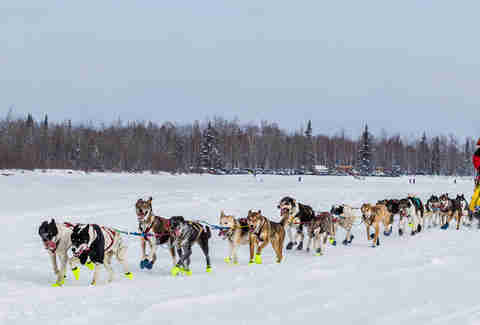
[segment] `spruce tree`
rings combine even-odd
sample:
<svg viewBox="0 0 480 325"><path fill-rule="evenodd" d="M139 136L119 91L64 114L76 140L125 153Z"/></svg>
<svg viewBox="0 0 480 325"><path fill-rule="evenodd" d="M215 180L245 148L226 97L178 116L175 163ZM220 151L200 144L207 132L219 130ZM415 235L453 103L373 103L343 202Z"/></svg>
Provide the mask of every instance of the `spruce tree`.
<svg viewBox="0 0 480 325"><path fill-rule="evenodd" d="M438 175L440 174L441 162L440 141L439 137L438 136L434 138L432 148L431 174L433 175Z"/></svg>
<svg viewBox="0 0 480 325"><path fill-rule="evenodd" d="M361 138L360 146L358 154L357 168L361 176L367 176L371 175L373 170L372 157L372 137L368 130L368 126L367 124Z"/></svg>
<svg viewBox="0 0 480 325"><path fill-rule="evenodd" d="M306 144L304 154L304 165L306 169L307 170L312 172L314 171L315 159L314 148L312 134L312 129L311 120L308 121L306 132L305 130Z"/></svg>
<svg viewBox="0 0 480 325"><path fill-rule="evenodd" d="M218 148L218 135L215 129L211 126L211 122L209 122L207 127L204 131L202 137L202 141L200 145L200 151L199 156L200 166L207 168L223 168L223 161L222 156Z"/></svg>

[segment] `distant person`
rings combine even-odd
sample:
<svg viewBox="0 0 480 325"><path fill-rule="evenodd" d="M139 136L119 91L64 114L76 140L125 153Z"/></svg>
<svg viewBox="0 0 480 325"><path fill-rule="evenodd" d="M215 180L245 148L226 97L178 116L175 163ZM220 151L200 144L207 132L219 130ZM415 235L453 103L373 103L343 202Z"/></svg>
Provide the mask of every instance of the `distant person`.
<svg viewBox="0 0 480 325"><path fill-rule="evenodd" d="M475 183L474 193L470 204L470 210L474 213L480 209L480 137L476 144L476 150L473 156L472 160L474 168L476 172Z"/></svg>

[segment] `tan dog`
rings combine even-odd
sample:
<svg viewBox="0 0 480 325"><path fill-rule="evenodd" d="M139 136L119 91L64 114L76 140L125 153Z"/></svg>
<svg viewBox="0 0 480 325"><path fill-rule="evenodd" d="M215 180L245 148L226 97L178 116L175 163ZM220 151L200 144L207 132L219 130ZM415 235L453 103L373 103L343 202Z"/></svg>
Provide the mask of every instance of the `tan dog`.
<svg viewBox="0 0 480 325"><path fill-rule="evenodd" d="M373 239L372 248L380 245L379 237L380 223L383 222L385 231L386 230L391 228L389 227L391 218L390 213L385 205L380 204L373 206L369 204L363 204L361 208L362 215L363 219L366 225L367 239ZM375 225L375 233L372 238L370 234L370 226Z"/></svg>
<svg viewBox="0 0 480 325"><path fill-rule="evenodd" d="M258 264L262 264L261 253L264 247L270 242L277 256L277 263L281 262L283 258L283 247L285 236L285 230L284 228L289 218L283 218L280 223L274 222L269 220L263 216L260 210L256 211L249 210L247 220L250 233L250 260L249 265L254 263ZM256 254L254 253L256 248Z"/></svg>
<svg viewBox="0 0 480 325"><path fill-rule="evenodd" d="M225 215L224 211L221 211L220 219L219 223L221 227L225 227L225 229L219 231L219 236L225 238L223 239L228 239L230 246L230 255L223 260L228 263L233 262L233 264L238 264L237 250L238 246L243 245L249 244L250 237L248 224L247 219L237 219L231 215Z"/></svg>
<svg viewBox="0 0 480 325"><path fill-rule="evenodd" d="M173 236L171 236L169 228L169 219L164 218L153 215L152 202L152 196L148 200L138 199L135 205L136 212L139 225L139 231L146 235L145 237L141 237L141 243L142 257L140 265L141 268L151 269L157 258L156 253L157 245L161 245L169 242L172 260L174 267L176 264L176 256L173 244ZM150 248L150 253L146 255L146 243L148 243Z"/></svg>

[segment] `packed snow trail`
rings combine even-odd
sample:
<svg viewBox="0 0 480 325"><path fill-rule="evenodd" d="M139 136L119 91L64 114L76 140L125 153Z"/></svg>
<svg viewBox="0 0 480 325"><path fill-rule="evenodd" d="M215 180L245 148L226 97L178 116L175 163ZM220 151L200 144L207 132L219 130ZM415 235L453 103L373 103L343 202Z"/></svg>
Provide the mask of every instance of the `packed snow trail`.
<svg viewBox="0 0 480 325"><path fill-rule="evenodd" d="M188 176L61 173L15 172L14 176L2 177L0 184L3 200L0 221L3 230L0 277L0 324L81 324L98 322L108 324L143 324L153 322L164 324L210 323L245 324L290 324L294 322L345 324L480 324L480 304L476 298L480 263L477 259L480 242L479 232L476 228L442 231L438 228L427 229L418 235L398 237L396 224L392 237L381 236L381 247L372 249L366 237L364 224L354 228L355 239L350 247L328 245L324 256L318 257L303 252L287 251L284 263L275 264L273 250L268 246L263 256L263 265L248 266L248 247L242 246L239 250L240 265L227 265L222 260L228 252L228 243L218 238L215 232L211 241L212 273L206 274L204 257L196 245L193 250L192 277L170 277L171 260L165 248L158 248L159 261L151 271L139 270L140 248L138 237L127 237L129 265L134 274L134 280L123 279L120 265L114 261L115 281L105 285L106 272L102 269L100 286L88 287L93 274L82 266L80 281L74 281L70 272L63 288L50 288L55 278L37 232L40 221L52 216L64 221L97 223L132 231L137 229L134 205L138 198L152 196L155 214L166 216L178 214L216 224L221 210L245 217L249 209L260 209L269 218L278 220L277 204L281 197L290 195L320 211L329 210L332 204L345 203L356 206L386 198L401 198L413 192L425 201L433 193L449 192L452 196L462 192L471 197L472 180L458 180L456 185L451 178L418 177L415 185L409 184L407 178L369 178L362 182L349 177L304 177L300 184L296 177L262 176L263 183L250 176ZM336 241L341 242L345 233L340 228Z"/></svg>

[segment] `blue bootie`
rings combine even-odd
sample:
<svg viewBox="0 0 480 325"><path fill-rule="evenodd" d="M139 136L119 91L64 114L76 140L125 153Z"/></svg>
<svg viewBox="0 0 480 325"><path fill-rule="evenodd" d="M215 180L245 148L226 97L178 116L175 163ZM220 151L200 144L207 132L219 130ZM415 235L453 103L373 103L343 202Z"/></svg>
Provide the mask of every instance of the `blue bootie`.
<svg viewBox="0 0 480 325"><path fill-rule="evenodd" d="M449 225L449 223L446 223L440 227L442 228L440 229L444 230L448 229Z"/></svg>

